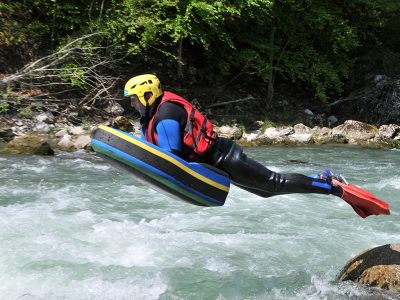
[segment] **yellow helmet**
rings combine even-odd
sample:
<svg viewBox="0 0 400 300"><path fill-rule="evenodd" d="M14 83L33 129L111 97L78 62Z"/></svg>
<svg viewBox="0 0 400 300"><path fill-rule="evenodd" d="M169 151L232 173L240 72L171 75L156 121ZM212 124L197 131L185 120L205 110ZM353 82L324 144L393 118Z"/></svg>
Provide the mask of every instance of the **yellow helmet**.
<svg viewBox="0 0 400 300"><path fill-rule="evenodd" d="M125 84L124 92L124 96L128 97L129 96L136 95L141 103L145 106L147 105L151 106L158 97L162 95L161 85L159 79L155 75L149 74L142 74L144 75L139 75L132 78Z"/></svg>

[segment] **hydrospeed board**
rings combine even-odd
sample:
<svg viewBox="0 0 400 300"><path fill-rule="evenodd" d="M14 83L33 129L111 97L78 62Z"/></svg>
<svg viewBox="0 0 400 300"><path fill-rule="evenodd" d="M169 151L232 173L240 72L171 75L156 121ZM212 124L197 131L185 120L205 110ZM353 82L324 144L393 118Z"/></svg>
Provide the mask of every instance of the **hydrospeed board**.
<svg viewBox="0 0 400 300"><path fill-rule="evenodd" d="M201 206L223 206L230 188L230 180L227 174L209 165L191 162L188 162L173 154L142 139L122 131L101 125L96 131L92 139L92 147L97 153L109 158L128 169L141 179L176 198Z"/></svg>

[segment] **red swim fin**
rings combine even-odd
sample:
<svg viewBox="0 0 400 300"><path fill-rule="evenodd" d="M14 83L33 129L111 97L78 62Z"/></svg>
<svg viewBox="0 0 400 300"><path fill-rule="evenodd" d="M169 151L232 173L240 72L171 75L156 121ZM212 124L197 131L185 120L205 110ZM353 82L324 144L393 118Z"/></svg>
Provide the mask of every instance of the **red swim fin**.
<svg viewBox="0 0 400 300"><path fill-rule="evenodd" d="M350 204L355 211L360 217L365 218L371 215L379 215L383 214L386 215L390 214L389 204L384 201L379 199L371 193L353 184L346 184L337 180L333 178L332 180L332 184L342 186L343 192L341 198L349 204Z"/></svg>

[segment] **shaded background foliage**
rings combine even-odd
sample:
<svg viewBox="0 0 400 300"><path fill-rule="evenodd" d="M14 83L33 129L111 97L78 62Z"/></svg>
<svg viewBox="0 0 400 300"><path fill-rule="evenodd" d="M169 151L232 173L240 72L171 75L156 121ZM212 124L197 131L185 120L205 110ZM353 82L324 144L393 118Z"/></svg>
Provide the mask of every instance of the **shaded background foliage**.
<svg viewBox="0 0 400 300"><path fill-rule="evenodd" d="M400 57L400 2L395 0L320 1L314 0L228 0L222 1L200 0L50 0L30 0L19 1L3 0L0 4L0 73L12 73L31 61L54 52L73 40L87 34L98 32L93 38L85 40L81 47L89 48L104 47L103 56L115 58L115 63L103 71L120 75L124 79L142 72L157 72L163 81L171 85L210 85L223 90L232 85L242 85L264 96L261 107L268 108L274 100L275 93L300 95L325 103L332 101L346 92L346 84L354 83L366 72L380 72L393 76L399 75ZM71 73L79 73L79 84L74 85L84 93L88 91L83 70L76 71L77 62L72 59L64 64L65 69L71 66ZM81 64L85 58L83 54L79 59Z"/></svg>

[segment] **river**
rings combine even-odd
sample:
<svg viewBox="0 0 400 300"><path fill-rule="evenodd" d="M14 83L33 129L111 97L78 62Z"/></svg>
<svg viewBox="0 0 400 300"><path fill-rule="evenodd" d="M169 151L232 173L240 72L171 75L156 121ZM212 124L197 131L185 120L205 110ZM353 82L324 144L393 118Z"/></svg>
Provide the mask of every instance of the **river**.
<svg viewBox="0 0 400 300"><path fill-rule="evenodd" d="M348 204L334 196L292 194L263 199L233 186L224 207L200 208L162 195L139 182L129 173L115 168L94 154L82 152L64 153L53 157L0 155L0 299L259 299L365 299L371 292L350 283L336 283L335 277L348 260L362 251L378 245L399 242L400 232L400 150L378 150L343 147L317 147L303 148L261 147L245 150L249 155L272 169L283 172L316 173L326 168L339 171L352 182L369 190L390 203L392 215L360 219Z"/></svg>

